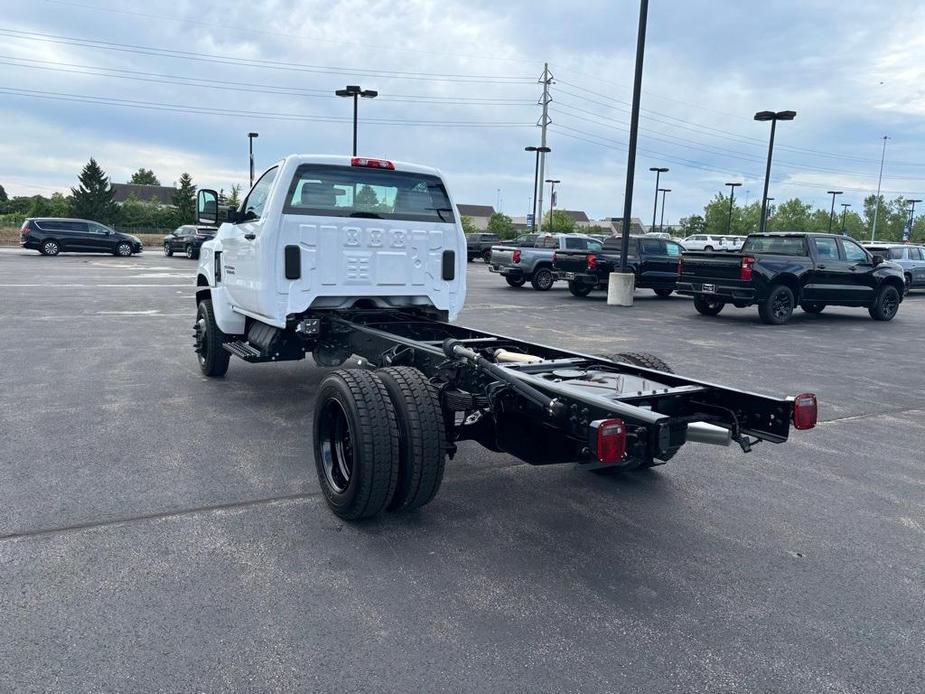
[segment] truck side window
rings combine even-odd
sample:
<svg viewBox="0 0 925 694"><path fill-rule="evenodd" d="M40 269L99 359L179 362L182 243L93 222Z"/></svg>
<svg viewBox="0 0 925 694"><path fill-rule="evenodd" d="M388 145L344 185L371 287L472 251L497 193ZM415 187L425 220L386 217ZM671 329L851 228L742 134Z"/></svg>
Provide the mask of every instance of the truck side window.
<svg viewBox="0 0 925 694"><path fill-rule="evenodd" d="M856 262L864 262L868 260L868 255L861 247L852 241L845 239L842 240L844 250L845 252L846 260Z"/></svg>
<svg viewBox="0 0 925 694"><path fill-rule="evenodd" d="M245 216L245 221L253 221L258 219L262 216L268 197L270 190L278 172L278 167L273 167L264 173L251 190L246 199L243 207Z"/></svg>
<svg viewBox="0 0 925 694"><path fill-rule="evenodd" d="M567 238L565 241L565 249L582 250L587 250L587 243L584 239L578 238Z"/></svg>
<svg viewBox="0 0 925 694"><path fill-rule="evenodd" d="M681 255L682 251L681 247L679 244L672 242L666 242L666 254L670 257L677 257Z"/></svg>
<svg viewBox="0 0 925 694"><path fill-rule="evenodd" d="M836 240L833 238L814 238L814 243L816 250L816 254L819 259L824 259L837 260L839 257L838 249Z"/></svg>
<svg viewBox="0 0 925 694"><path fill-rule="evenodd" d="M921 248L911 247L908 250L910 260L916 260L920 261L924 259L923 254Z"/></svg>

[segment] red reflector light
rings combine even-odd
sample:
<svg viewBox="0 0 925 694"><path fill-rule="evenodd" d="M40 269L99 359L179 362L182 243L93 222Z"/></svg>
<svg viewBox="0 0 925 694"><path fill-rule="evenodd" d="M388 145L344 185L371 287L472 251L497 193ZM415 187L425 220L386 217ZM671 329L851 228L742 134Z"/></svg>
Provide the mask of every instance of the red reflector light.
<svg viewBox="0 0 925 694"><path fill-rule="evenodd" d="M596 256L593 254L589 254L586 259L587 267L588 270L593 271L596 269Z"/></svg>
<svg viewBox="0 0 925 694"><path fill-rule="evenodd" d="M682 276L683 272L683 258L679 257L677 267L677 273L679 280Z"/></svg>
<svg viewBox="0 0 925 694"><path fill-rule="evenodd" d="M512 254L512 259L514 263L520 263L521 261L521 250L517 249L515 249Z"/></svg>
<svg viewBox="0 0 925 694"><path fill-rule="evenodd" d="M755 258L750 256L746 256L742 258L740 269L740 280L749 281L752 279L752 267L755 262Z"/></svg>
<svg viewBox="0 0 925 694"><path fill-rule="evenodd" d="M351 161L352 166L392 170L396 169L391 161L378 159L373 159L357 157L353 157Z"/></svg>
<svg viewBox="0 0 925 694"><path fill-rule="evenodd" d="M626 450L626 427L623 420L614 418L596 422L597 428L597 448L596 455L598 460L603 464L610 464L620 462L624 457Z"/></svg>
<svg viewBox="0 0 925 694"><path fill-rule="evenodd" d="M814 428L817 422L817 418L818 408L816 395L812 393L803 393L795 397L793 401L793 407L792 420L795 428L799 430L805 430Z"/></svg>

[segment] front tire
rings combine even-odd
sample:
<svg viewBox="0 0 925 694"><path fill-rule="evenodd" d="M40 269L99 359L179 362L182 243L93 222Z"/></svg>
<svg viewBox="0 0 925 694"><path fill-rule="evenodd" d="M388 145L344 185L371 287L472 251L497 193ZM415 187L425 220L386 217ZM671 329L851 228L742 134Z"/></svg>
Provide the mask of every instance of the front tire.
<svg viewBox="0 0 925 694"><path fill-rule="evenodd" d="M173 251L169 244L170 243L165 243L163 248L164 250L164 256L169 257L173 256Z"/></svg>
<svg viewBox="0 0 925 694"><path fill-rule="evenodd" d="M794 295L790 288L784 285L777 285L772 288L767 298L758 305L759 315L762 322L769 325L780 325L786 323L792 315L794 307Z"/></svg>
<svg viewBox="0 0 925 694"><path fill-rule="evenodd" d="M195 326L196 351L200 369L205 376L215 378L224 376L228 369L231 354L224 349L225 335L218 327L215 320L213 307L210 298L199 302L197 313L197 320Z"/></svg>
<svg viewBox="0 0 925 694"><path fill-rule="evenodd" d="M519 288L525 284L526 280L524 277L514 278L509 276L505 276L505 279L508 285L514 288Z"/></svg>
<svg viewBox="0 0 925 694"><path fill-rule="evenodd" d="M547 267L542 267L535 270L531 279L531 284L534 289L538 291L547 291L552 288L554 281L554 276L551 269Z"/></svg>
<svg viewBox="0 0 925 694"><path fill-rule="evenodd" d="M899 292L894 286L888 285L880 288L869 311L870 316L875 320L882 321L888 321L895 317L902 299Z"/></svg>
<svg viewBox="0 0 925 694"><path fill-rule="evenodd" d="M582 283L575 281L568 281L568 286L570 293L577 297L585 297L589 295L593 289L593 285Z"/></svg>
<svg viewBox="0 0 925 694"><path fill-rule="evenodd" d="M662 298L668 298L672 294L674 290L669 288L657 288L653 290L657 297Z"/></svg>
<svg viewBox="0 0 925 694"><path fill-rule="evenodd" d="M725 304L722 300L711 299L698 295L694 297L694 306L698 313L705 316L716 316L721 312Z"/></svg>
<svg viewBox="0 0 925 694"><path fill-rule="evenodd" d="M389 367L375 371L385 386L395 410L398 428L399 452L399 467L398 480L393 498L388 508L394 511L405 511L423 507L436 496L443 479L446 455L446 426L443 411L438 393L419 370L409 367Z"/></svg>
<svg viewBox="0 0 925 694"><path fill-rule="evenodd" d="M382 512L393 498L399 475L399 436L395 410L386 387L378 376L371 372L358 369L339 369L328 375L321 383L315 405L313 433L315 462L320 487L331 510L342 519L353 520L374 516Z"/></svg>
<svg viewBox="0 0 925 694"><path fill-rule="evenodd" d="M120 257L130 257L132 254L132 246L127 242L121 242L115 247L114 254Z"/></svg>

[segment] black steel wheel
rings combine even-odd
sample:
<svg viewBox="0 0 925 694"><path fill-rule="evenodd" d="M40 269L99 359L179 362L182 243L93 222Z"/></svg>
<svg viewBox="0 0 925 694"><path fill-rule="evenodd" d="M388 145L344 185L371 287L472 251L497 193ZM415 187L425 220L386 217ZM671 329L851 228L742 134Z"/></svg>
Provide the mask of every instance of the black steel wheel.
<svg viewBox="0 0 925 694"><path fill-rule="evenodd" d="M509 276L505 276L505 279L508 285L512 287L517 288L521 287L525 284L526 280L523 276L516 278Z"/></svg>
<svg viewBox="0 0 925 694"><path fill-rule="evenodd" d="M51 240L47 240L42 244L40 252L44 255L50 256L54 256L58 255L60 251L60 247L57 241Z"/></svg>
<svg viewBox="0 0 925 694"><path fill-rule="evenodd" d="M818 302L804 302L800 304L801 309L806 313L817 314L821 313L825 309L826 304Z"/></svg>
<svg viewBox="0 0 925 694"><path fill-rule="evenodd" d="M772 287L766 300L760 303L758 307L760 319L766 324L773 325L780 325L786 323L792 315L795 303L793 293L790 288L784 285L777 285Z"/></svg>
<svg viewBox="0 0 925 694"><path fill-rule="evenodd" d="M665 298L670 297L674 290L670 288L655 288L653 290L657 297L661 298Z"/></svg>
<svg viewBox="0 0 925 694"><path fill-rule="evenodd" d="M165 242L163 247L165 256L170 257L173 255L173 251L169 243L170 242Z"/></svg>
<svg viewBox="0 0 925 694"><path fill-rule="evenodd" d="M209 298L199 302L194 334L195 340L195 348L199 365L203 374L209 377L221 377L225 375L229 366L230 354L223 346L225 339L225 334L219 329L215 320L212 303Z"/></svg>
<svg viewBox="0 0 925 694"><path fill-rule="evenodd" d="M869 314L874 320L883 321L889 321L896 316L901 301L901 297L899 292L894 285L883 285L878 292L873 303L869 309Z"/></svg>
<svg viewBox="0 0 925 694"><path fill-rule="evenodd" d="M446 438L446 423L438 392L421 372L412 367L387 367L376 372L388 392L395 410L398 427L399 453L399 468L398 481L393 498L388 508L395 511L404 511L419 508L430 502L436 495L442 482L447 451Z"/></svg>
<svg viewBox="0 0 925 694"><path fill-rule="evenodd" d="M540 267L535 270L531 278L531 284L534 289L538 291L547 291L552 288L554 281L554 276L552 270L547 267Z"/></svg>
<svg viewBox="0 0 925 694"><path fill-rule="evenodd" d="M694 297L693 303L696 311L702 315L709 316L716 316L721 312L725 304L723 301L716 299L711 299L701 295L698 295Z"/></svg>
<svg viewBox="0 0 925 694"><path fill-rule="evenodd" d="M572 280L568 281L568 286L570 293L577 297L587 297L593 289L593 285L588 284Z"/></svg>
<svg viewBox="0 0 925 694"><path fill-rule="evenodd" d="M117 244L117 245L114 251L114 254L121 257L128 257L132 255L132 247L130 243L124 241Z"/></svg>
<svg viewBox="0 0 925 694"><path fill-rule="evenodd" d="M355 520L377 515L387 507L394 494L399 475L399 436L395 410L385 386L380 378L372 372L359 369L339 369L328 375L321 383L315 405L313 435L315 464L320 487L329 506L336 515L347 520Z"/></svg>
<svg viewBox="0 0 925 694"><path fill-rule="evenodd" d="M486 264L490 262L491 258L491 253L492 255L491 249L486 249L482 252L481 256L483 260Z"/></svg>

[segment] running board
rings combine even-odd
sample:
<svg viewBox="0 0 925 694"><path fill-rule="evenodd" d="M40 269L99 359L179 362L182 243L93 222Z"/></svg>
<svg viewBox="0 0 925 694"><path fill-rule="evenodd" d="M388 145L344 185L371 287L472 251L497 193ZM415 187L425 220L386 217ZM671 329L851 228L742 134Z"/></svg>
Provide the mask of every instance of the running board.
<svg viewBox="0 0 925 694"><path fill-rule="evenodd" d="M226 342L222 345L225 350L249 363L259 363L275 361L280 361L278 356L265 354L244 341L234 341L232 342Z"/></svg>

